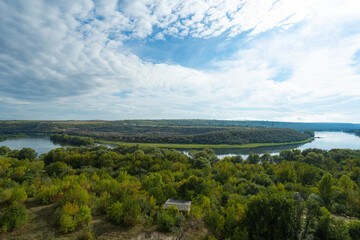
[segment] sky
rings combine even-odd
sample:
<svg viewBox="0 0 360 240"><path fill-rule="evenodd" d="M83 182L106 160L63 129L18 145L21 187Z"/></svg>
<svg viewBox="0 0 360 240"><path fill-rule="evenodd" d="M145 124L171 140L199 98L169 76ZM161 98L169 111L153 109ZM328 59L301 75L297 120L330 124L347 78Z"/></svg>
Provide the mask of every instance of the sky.
<svg viewBox="0 0 360 240"><path fill-rule="evenodd" d="M110 120L133 119L210 119L255 120L310 122L347 122L360 123L360 0L352 0L188 0L0 0L0 119L67 120L90 120L97 119Z"/></svg>

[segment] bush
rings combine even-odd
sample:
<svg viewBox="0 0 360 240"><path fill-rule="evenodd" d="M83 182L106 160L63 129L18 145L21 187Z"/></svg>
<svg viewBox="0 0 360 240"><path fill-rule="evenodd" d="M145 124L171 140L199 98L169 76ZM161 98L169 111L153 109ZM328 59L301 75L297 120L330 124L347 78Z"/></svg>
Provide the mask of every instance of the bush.
<svg viewBox="0 0 360 240"><path fill-rule="evenodd" d="M0 155L5 155L11 151L11 149L6 146L1 146L0 149Z"/></svg>
<svg viewBox="0 0 360 240"><path fill-rule="evenodd" d="M163 210L159 212L157 216L157 221L159 229L160 230L166 232L168 232L172 230L175 225L175 218L165 210Z"/></svg>
<svg viewBox="0 0 360 240"><path fill-rule="evenodd" d="M77 219L76 217L79 211L79 207L75 204L67 203L62 207L62 209L59 221L61 231L65 233L69 232L74 231L78 223Z"/></svg>
<svg viewBox="0 0 360 240"><path fill-rule="evenodd" d="M334 213L339 214L345 214L346 212L346 206L342 204L336 203L335 204L334 203L332 207L334 212Z"/></svg>
<svg viewBox="0 0 360 240"><path fill-rule="evenodd" d="M43 204L48 204L54 202L62 196L61 187L58 185L52 185L48 187L43 185L37 190L35 197L36 195L36 199L42 203Z"/></svg>
<svg viewBox="0 0 360 240"><path fill-rule="evenodd" d="M159 225L159 230L166 232L172 231L175 228L173 227L177 227L181 228L182 227L184 222L185 222L185 218L181 212L175 207L171 206L172 207L169 207L165 210L160 211L157 216L157 221Z"/></svg>
<svg viewBox="0 0 360 240"><path fill-rule="evenodd" d="M27 210L25 206L20 204L14 204L4 210L3 214L0 219L0 231L6 232L7 231L12 231L12 230L22 226L28 221L28 214Z"/></svg>
<svg viewBox="0 0 360 240"><path fill-rule="evenodd" d="M77 224L73 216L68 215L66 214L62 214L60 218L60 227L61 231L65 233L70 232L75 230Z"/></svg>
<svg viewBox="0 0 360 240"><path fill-rule="evenodd" d="M14 188L10 196L9 200L11 203L18 202L22 202L26 200L27 199L27 195L26 191L22 188Z"/></svg>
<svg viewBox="0 0 360 240"><path fill-rule="evenodd" d="M90 223L92 219L91 210L88 206L82 206L79 208L78 217L77 215L78 224L86 225L86 224Z"/></svg>
<svg viewBox="0 0 360 240"><path fill-rule="evenodd" d="M61 200L63 203L64 204L68 202L77 203L79 206L86 205L89 203L90 197L88 191L79 185L77 184L73 186L67 191L65 192Z"/></svg>
<svg viewBox="0 0 360 240"><path fill-rule="evenodd" d="M351 237L351 238L355 240L356 239L360 239L360 221L357 220L355 221L350 222L348 226L349 226L349 234Z"/></svg>
<svg viewBox="0 0 360 240"><path fill-rule="evenodd" d="M108 208L107 215L108 219L112 222L116 224L119 224L123 222L123 213L124 211L123 204L118 201L117 201Z"/></svg>
<svg viewBox="0 0 360 240"><path fill-rule="evenodd" d="M137 223L139 222L141 212L141 208L139 203L137 199L134 199L133 197L127 196L123 203L123 208L127 211L124 211L124 224L128 226L133 226Z"/></svg>
<svg viewBox="0 0 360 240"><path fill-rule="evenodd" d="M87 225L89 226L85 226L82 233L78 238L80 240L91 240L95 239L94 235L93 234L93 230L91 225Z"/></svg>

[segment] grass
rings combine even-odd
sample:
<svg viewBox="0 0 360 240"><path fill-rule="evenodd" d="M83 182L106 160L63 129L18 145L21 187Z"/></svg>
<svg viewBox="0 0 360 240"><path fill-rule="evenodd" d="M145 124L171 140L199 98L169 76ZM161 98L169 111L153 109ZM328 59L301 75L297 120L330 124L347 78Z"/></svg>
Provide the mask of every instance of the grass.
<svg viewBox="0 0 360 240"><path fill-rule="evenodd" d="M100 140L95 141L103 144L111 144L121 146L132 146L137 145L153 147L162 148L184 149L200 149L207 148L216 149L237 148L252 148L270 146L280 146L284 145L301 144L309 142L313 140L315 138L308 138L308 139L301 141L282 143L256 143L239 145L221 144L217 145L203 144L180 144L152 143L140 143L118 142Z"/></svg>

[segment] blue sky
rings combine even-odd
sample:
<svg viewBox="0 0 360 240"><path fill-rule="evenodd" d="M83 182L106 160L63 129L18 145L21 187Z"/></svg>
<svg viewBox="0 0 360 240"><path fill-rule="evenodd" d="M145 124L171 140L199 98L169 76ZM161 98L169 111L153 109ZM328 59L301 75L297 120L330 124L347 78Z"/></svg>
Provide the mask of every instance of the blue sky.
<svg viewBox="0 0 360 240"><path fill-rule="evenodd" d="M360 122L360 23L360 3L356 0L305 0L301 1L285 0L224 0L210 1L178 0L71 0L54 1L38 0L0 0L0 115L0 119L156 119L187 118L253 120L352 122Z"/></svg>

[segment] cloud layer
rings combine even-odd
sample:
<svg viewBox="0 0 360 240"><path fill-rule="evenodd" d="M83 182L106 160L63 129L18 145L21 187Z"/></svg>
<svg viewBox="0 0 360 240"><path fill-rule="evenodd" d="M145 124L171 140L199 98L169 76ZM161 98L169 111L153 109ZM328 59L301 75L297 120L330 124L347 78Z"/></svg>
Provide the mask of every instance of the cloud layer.
<svg viewBox="0 0 360 240"><path fill-rule="evenodd" d="M112 119L159 118L262 119L292 121L328 121L359 122L360 88L360 14L360 4L355 1L299 1L283 0L273 1L263 0L241 1L147 0L99 1L85 0L71 1L3 0L0 4L0 101L0 119ZM170 47L174 38L186 45L192 39L198 39L208 52L224 49L210 59L206 69L177 63L176 58L167 61L162 59L144 59L141 54L149 43L168 43ZM178 51L172 55L187 58L179 48L171 48L167 51ZM127 44L143 42L136 53Z"/></svg>

